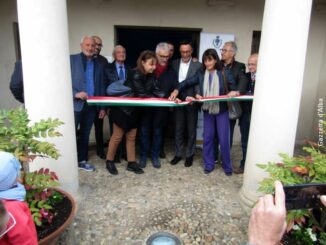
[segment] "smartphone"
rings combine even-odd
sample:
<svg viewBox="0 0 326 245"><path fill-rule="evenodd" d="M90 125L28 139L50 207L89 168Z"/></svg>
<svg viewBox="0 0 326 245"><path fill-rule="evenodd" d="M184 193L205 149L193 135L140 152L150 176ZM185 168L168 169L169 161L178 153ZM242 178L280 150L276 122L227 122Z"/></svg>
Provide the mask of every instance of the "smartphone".
<svg viewBox="0 0 326 245"><path fill-rule="evenodd" d="M320 208L322 205L320 198L321 195L326 195L326 183L311 183L307 184L303 184L289 185L283 186L286 198L286 209L288 210L301 209Z"/></svg>

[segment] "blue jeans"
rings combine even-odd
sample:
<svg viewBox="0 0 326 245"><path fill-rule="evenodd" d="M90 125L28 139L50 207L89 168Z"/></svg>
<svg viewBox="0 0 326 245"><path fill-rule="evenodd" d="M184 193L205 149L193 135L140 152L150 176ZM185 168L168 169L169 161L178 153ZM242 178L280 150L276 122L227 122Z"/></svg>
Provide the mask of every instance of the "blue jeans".
<svg viewBox="0 0 326 245"><path fill-rule="evenodd" d="M148 113L144 114L141 120L140 125L140 159L145 160L147 159L148 151L149 153L150 143L150 136L152 132L152 142L151 157L156 160L159 156L161 146L162 138L162 127L157 127L152 123L154 122L153 117L153 113Z"/></svg>
<svg viewBox="0 0 326 245"><path fill-rule="evenodd" d="M76 133L78 129L77 145L78 161L78 162L87 161L88 159L88 151L89 137L91 130L95 117L97 114L97 110L95 106L88 106L86 102L82 110L78 112L74 111L75 125Z"/></svg>

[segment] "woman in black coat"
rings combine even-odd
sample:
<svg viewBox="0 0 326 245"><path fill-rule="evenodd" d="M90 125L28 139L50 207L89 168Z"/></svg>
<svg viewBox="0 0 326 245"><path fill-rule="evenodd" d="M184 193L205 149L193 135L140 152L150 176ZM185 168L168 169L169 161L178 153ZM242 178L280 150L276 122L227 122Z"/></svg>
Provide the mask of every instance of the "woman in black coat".
<svg viewBox="0 0 326 245"><path fill-rule="evenodd" d="M114 161L115 154L124 134L125 134L126 138L126 145L128 165L127 168L128 171L132 171L138 174L144 173L140 166L136 163L135 144L137 130L139 114L135 108L131 107L112 107L110 112L112 117L113 125L113 133L110 139L108 149L107 157L106 166L109 172L114 175L118 174ZM137 65L136 69L132 71L130 76L128 80L124 84L124 85L131 88L131 92L128 96L140 97L140 92L141 90L136 83L143 82L148 85L142 88L146 90L149 85L154 71L156 67L156 60L155 53L151 51L147 50L141 53L137 61Z"/></svg>

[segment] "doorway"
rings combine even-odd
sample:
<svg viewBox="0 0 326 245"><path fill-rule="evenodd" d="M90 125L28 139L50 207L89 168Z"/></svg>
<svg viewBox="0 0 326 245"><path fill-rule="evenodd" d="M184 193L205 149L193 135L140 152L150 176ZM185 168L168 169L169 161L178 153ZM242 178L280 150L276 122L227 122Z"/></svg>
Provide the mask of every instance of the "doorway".
<svg viewBox="0 0 326 245"><path fill-rule="evenodd" d="M163 27L155 27L133 26L115 26L115 45L119 44L125 47L127 52L127 59L126 63L132 67L135 67L136 61L141 51L148 49L155 51L156 45L160 42L172 42L175 47L175 51L174 55L172 59L180 58L180 55L178 51L179 42L183 40L189 40L193 42L194 50L193 57L198 57L199 51L199 45L200 35L201 29L195 28L185 28Z"/></svg>

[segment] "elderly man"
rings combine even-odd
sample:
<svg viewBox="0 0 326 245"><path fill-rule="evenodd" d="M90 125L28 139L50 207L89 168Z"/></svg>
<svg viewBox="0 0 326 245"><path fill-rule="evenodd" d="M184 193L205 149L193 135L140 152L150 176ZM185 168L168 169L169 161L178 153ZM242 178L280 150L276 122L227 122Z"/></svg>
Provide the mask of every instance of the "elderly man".
<svg viewBox="0 0 326 245"><path fill-rule="evenodd" d="M101 158L101 159L105 159L104 147L103 130L103 118L95 117L94 123L95 133L96 144L97 156ZM108 61L105 57L100 54L103 45L102 43L102 39L98 36L92 36L95 42L95 55L94 55L98 63L102 64L105 68L109 65ZM104 83L106 82L105 80Z"/></svg>
<svg viewBox="0 0 326 245"><path fill-rule="evenodd" d="M88 106L86 101L88 96L105 96L104 73L104 67L94 58L95 50L95 42L93 38L89 36L86 36L82 38L80 46L82 52L78 54L72 55L70 57L73 94L73 99L75 123L76 132L79 127L79 136L77 140L78 164L79 168L88 171L94 171L95 169L93 165L87 162L88 160L88 152L89 136L95 117L103 118L105 115L105 110L102 108L98 108L94 106Z"/></svg>
<svg viewBox="0 0 326 245"><path fill-rule="evenodd" d="M125 80L127 79L131 69L126 63L125 65L126 57L126 49L121 45L116 45L113 50L112 55L114 59L114 62L113 62L107 66L106 71L107 85L109 85L116 81L121 80ZM114 161L116 162L120 162L120 157L122 157L126 158L125 139L124 137L117 151ZM110 114L109 115L110 131L112 135L113 130L113 126L112 121Z"/></svg>
<svg viewBox="0 0 326 245"><path fill-rule="evenodd" d="M183 107L179 107L175 108L176 129L175 136L175 156L170 163L173 165L177 164L182 158L184 144L185 134L187 134L186 155L185 166L190 167L193 162L193 157L195 152L196 136L196 132L198 116L198 107L194 104ZM181 82L188 78L193 77L201 67L201 63L192 59L192 51L193 53L192 43L188 41L181 41L179 49L181 55L181 59L175 60L172 62L172 66L175 71L178 75L178 81ZM180 93L179 98L185 101L188 96L195 97L196 91L200 88L197 86L187 88L184 92Z"/></svg>
<svg viewBox="0 0 326 245"><path fill-rule="evenodd" d="M236 43L232 41L225 43L223 48L221 49L222 61L224 65L224 69L226 70L230 70L231 73L236 83L237 89L236 91L232 92L231 96L237 96L245 93L248 81L246 76L245 73L246 67L245 69L245 64L239 62L235 60L235 57L238 49ZM232 147L233 140L233 136L234 128L236 123L236 119L234 120L230 120L230 147Z"/></svg>
<svg viewBox="0 0 326 245"><path fill-rule="evenodd" d="M161 108L159 107L154 109L150 108L145 109L141 120L140 135L140 165L145 168L146 164L147 156L150 146L150 132L152 132L152 140L151 157L152 163L155 168L160 168L161 166L159 159L159 155L161 147L162 141L162 132L163 128L167 125L168 112L168 108ZM168 98L170 94L175 88L177 84L177 78L176 74L168 62L169 58L169 47L167 43L163 42L157 44L156 49L157 64L156 65L155 73L157 81L156 82L160 95L159 97Z"/></svg>
<svg viewBox="0 0 326 245"><path fill-rule="evenodd" d="M240 118L239 119L239 123L241 135L241 139L242 151L243 156L238 169L236 168L234 169L234 173L237 174L242 174L244 171L247 149L248 140L250 125L252 106L252 101L244 101L241 103L242 109L242 114ZM248 59L248 64L247 64L249 72L246 75L249 82L246 89L246 94L249 95L253 95L254 93L256 77L258 54L252 54Z"/></svg>

